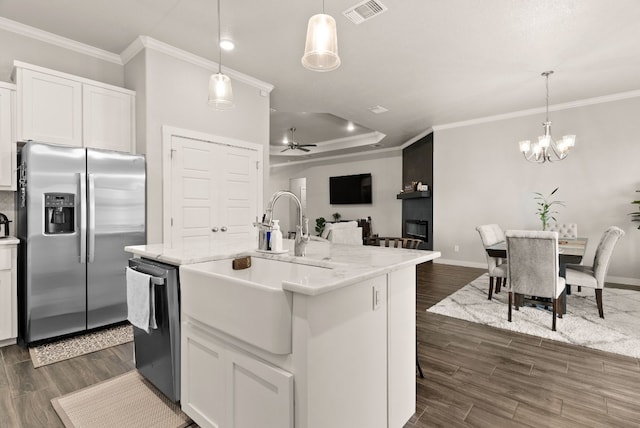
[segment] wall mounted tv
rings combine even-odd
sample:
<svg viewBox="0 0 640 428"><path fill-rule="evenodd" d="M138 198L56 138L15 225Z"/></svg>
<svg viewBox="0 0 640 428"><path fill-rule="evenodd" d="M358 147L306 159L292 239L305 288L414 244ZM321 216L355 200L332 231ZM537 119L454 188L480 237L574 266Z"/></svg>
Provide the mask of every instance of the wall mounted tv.
<svg viewBox="0 0 640 428"><path fill-rule="evenodd" d="M330 177L330 204L372 204L372 177L369 172L368 174L364 174Z"/></svg>

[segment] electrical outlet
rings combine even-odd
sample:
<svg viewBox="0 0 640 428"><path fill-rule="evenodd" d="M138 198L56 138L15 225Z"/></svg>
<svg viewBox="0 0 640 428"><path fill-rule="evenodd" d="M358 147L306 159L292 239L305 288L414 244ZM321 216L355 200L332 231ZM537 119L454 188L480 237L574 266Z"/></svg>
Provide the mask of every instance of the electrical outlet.
<svg viewBox="0 0 640 428"><path fill-rule="evenodd" d="M454 252L457 252L455 253L459 252L459 245L455 244L457 245L454 245Z"/></svg>

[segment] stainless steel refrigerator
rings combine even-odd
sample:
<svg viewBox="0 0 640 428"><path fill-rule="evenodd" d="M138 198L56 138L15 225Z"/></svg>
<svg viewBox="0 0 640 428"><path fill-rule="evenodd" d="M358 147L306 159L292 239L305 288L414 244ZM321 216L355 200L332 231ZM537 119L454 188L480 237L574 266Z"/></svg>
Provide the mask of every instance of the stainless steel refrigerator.
<svg viewBox="0 0 640 428"><path fill-rule="evenodd" d="M19 188L16 194L17 231L20 242L18 278L19 296L19 342L26 344L84 331L126 320L127 316L125 270L129 256L124 250L124 246L144 244L146 240L145 209L145 160L143 156L91 149L64 147L28 141L21 149L19 165Z"/></svg>

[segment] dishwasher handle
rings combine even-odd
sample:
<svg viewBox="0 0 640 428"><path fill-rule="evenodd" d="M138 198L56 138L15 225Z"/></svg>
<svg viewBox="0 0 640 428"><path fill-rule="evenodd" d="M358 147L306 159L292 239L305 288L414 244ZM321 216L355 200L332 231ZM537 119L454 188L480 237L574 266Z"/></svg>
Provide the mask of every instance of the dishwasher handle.
<svg viewBox="0 0 640 428"><path fill-rule="evenodd" d="M150 276L150 279L153 285L163 285L167 284L165 278L154 276L147 273L141 271L135 266L129 266L129 268L138 272L143 273Z"/></svg>

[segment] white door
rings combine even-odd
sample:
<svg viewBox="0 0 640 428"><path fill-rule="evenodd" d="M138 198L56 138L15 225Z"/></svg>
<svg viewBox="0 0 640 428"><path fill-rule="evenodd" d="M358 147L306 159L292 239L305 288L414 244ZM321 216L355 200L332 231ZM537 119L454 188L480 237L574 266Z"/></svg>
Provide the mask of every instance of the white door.
<svg viewBox="0 0 640 428"><path fill-rule="evenodd" d="M219 221L221 230L226 227L226 231L218 233L218 237L222 236L250 238L256 231L252 223L256 221L256 216L258 212L257 199L257 169L258 155L256 151L230 146L221 146L216 164L219 168L220 177Z"/></svg>
<svg viewBox="0 0 640 428"><path fill-rule="evenodd" d="M256 232L252 224L258 216L261 191L261 181L259 175L258 160L261 154L256 150L176 135L171 135L171 204L171 241L173 245L204 245L224 239L241 237L252 238Z"/></svg>
<svg viewBox="0 0 640 428"><path fill-rule="evenodd" d="M219 187L217 181L215 164L218 147L214 144L177 136L172 136L172 205L172 245L199 245L208 244L212 236L212 230L218 222L217 207Z"/></svg>

